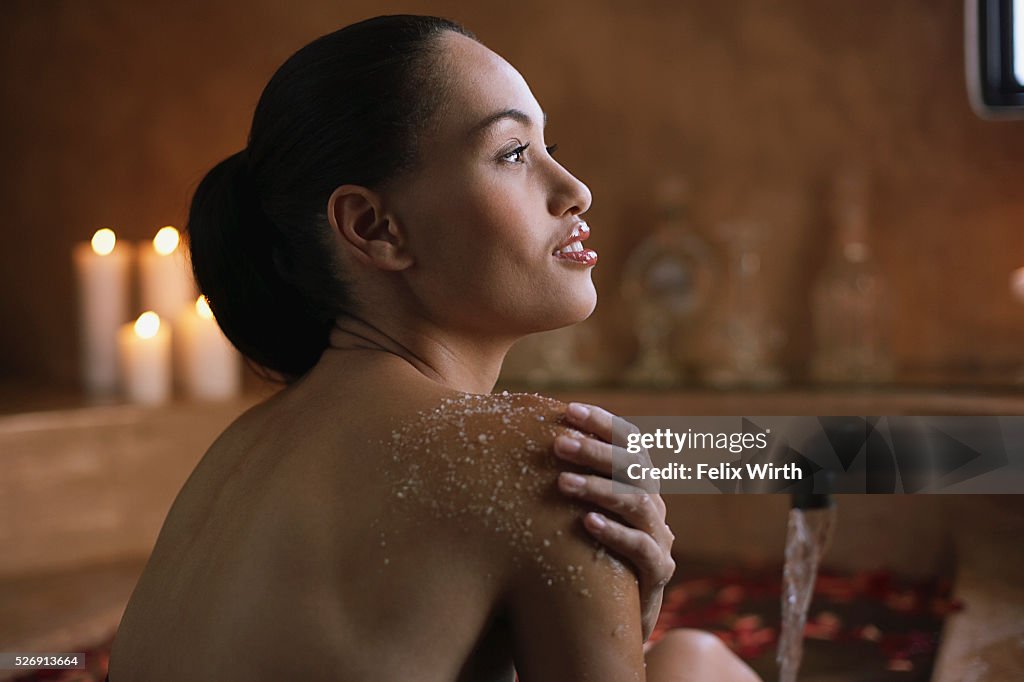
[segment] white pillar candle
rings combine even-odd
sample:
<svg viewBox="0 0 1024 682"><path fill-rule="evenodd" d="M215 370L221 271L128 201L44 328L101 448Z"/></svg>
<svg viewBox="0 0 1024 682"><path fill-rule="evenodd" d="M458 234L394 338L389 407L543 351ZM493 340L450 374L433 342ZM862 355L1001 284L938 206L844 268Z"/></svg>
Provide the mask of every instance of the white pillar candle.
<svg viewBox="0 0 1024 682"><path fill-rule="evenodd" d="M131 245L118 242L112 229L102 228L93 235L91 242L75 244L72 255L77 281L80 340L80 363L83 383L88 393L94 396L111 395L117 391L119 381L117 347L117 336L120 325L128 318L129 272L132 249Z"/></svg>
<svg viewBox="0 0 1024 682"><path fill-rule="evenodd" d="M185 258L178 231L173 226L165 226L159 230L151 243L142 242L139 246L139 269L141 289L141 305L144 310L152 310L165 320L173 321L184 305L190 305L196 295L193 278Z"/></svg>
<svg viewBox="0 0 1024 682"><path fill-rule="evenodd" d="M194 305L182 310L175 324L176 347L181 350L177 358L181 384L189 397L207 400L218 400L230 398L238 394L241 383L241 356L222 333L204 296L199 296Z"/></svg>
<svg viewBox="0 0 1024 682"><path fill-rule="evenodd" d="M135 322L123 325L118 333L118 342L124 390L127 398L133 402L150 405L166 402L171 395L171 331L153 311L145 311Z"/></svg>
<svg viewBox="0 0 1024 682"><path fill-rule="evenodd" d="M1012 293L1019 301L1024 302L1024 265L1011 273L1010 284L1010 288Z"/></svg>

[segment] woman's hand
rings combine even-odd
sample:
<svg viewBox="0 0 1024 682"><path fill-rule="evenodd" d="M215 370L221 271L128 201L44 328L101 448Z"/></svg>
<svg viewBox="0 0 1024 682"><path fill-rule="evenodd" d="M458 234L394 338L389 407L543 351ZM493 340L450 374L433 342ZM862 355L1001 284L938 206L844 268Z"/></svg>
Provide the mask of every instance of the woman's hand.
<svg viewBox="0 0 1024 682"><path fill-rule="evenodd" d="M613 426L617 424L619 433L638 431L635 426L597 406L570 403L566 415L568 422L579 430L588 432L596 437L559 435L555 441L555 454L569 462L594 470L598 475L584 475L562 472L559 477L559 487L564 494L600 506L621 518L624 524L597 512L588 513L584 518L584 527L596 538L608 547L631 561L638 570L644 641L651 635L660 612L664 587L672 577L676 566L670 552L675 537L665 522L665 505L656 487L653 492L635 487L629 492L612 493L613 455L622 461L637 461L649 466L650 462L646 449L635 455L613 444Z"/></svg>

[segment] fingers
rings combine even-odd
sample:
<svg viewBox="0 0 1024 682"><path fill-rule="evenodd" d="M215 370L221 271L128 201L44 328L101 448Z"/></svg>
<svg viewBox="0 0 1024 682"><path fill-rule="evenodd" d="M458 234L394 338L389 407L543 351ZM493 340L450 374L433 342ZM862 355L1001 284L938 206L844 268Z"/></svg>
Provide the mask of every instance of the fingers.
<svg viewBox="0 0 1024 682"><path fill-rule="evenodd" d="M567 420L576 427L589 432L608 443L612 443L616 431L621 439L628 433L638 433L639 431L636 426L598 406L574 402L568 405L566 413ZM622 446L625 442L616 444Z"/></svg>
<svg viewBox="0 0 1024 682"><path fill-rule="evenodd" d="M665 508L660 496L647 494L643 489L629 487L629 492L620 493L613 492L612 481L599 476L586 476L568 472L561 472L558 481L559 487L565 495L587 501L617 515L629 525L655 538L660 543L671 545L670 534L665 523Z"/></svg>
<svg viewBox="0 0 1024 682"><path fill-rule="evenodd" d="M675 564L668 549L662 547L650 534L624 525L595 512L590 512L584 518L584 526L592 535L606 546L628 559L645 575L650 587L661 587L668 583L675 570Z"/></svg>
<svg viewBox="0 0 1024 682"><path fill-rule="evenodd" d="M666 506L663 499L660 494L654 493L649 493L649 497L650 497L658 512L660 518L664 519L666 515Z"/></svg>
<svg viewBox="0 0 1024 682"><path fill-rule="evenodd" d="M559 435L554 442L554 453L563 459L612 478L616 464L621 471L626 471L631 464L639 464L643 467L650 467L650 461L646 451L633 454L622 448L588 437L575 437L568 435ZM649 492L657 494L660 490L660 481L652 478L644 478L636 484Z"/></svg>
<svg viewBox="0 0 1024 682"><path fill-rule="evenodd" d="M607 443L588 438L577 438L567 435L559 435L554 442L554 449L556 454L566 460L611 477L613 470L613 459L614 453L613 446ZM625 453L624 449L620 454Z"/></svg>

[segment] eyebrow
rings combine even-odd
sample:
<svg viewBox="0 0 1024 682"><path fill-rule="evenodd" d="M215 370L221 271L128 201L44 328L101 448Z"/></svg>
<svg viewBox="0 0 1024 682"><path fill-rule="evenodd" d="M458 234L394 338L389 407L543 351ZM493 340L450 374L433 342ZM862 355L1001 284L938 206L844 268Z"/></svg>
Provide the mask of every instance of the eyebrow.
<svg viewBox="0 0 1024 682"><path fill-rule="evenodd" d="M470 136L472 137L482 133L488 128L498 122L505 119L511 119L527 126L532 125L532 120L529 115L522 111L517 109L507 109L490 115L475 125L470 132ZM543 121L545 127L548 120L548 114L543 111Z"/></svg>

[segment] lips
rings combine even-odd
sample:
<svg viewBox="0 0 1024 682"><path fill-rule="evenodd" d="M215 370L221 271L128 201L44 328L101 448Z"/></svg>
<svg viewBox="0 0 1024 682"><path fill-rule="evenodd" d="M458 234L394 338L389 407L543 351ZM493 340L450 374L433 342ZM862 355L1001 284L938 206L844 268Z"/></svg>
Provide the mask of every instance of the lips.
<svg viewBox="0 0 1024 682"><path fill-rule="evenodd" d="M597 253L590 249L584 249L582 242L590 237L590 229L586 222L578 221L565 241L551 253L556 258L590 265L597 264Z"/></svg>
<svg viewBox="0 0 1024 682"><path fill-rule="evenodd" d="M576 242L581 242L589 238L591 230L585 221L579 221L574 225L570 234L562 244L554 250L556 252L569 246Z"/></svg>

